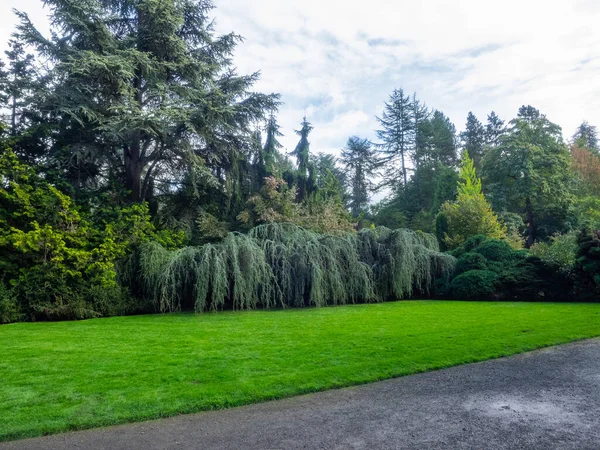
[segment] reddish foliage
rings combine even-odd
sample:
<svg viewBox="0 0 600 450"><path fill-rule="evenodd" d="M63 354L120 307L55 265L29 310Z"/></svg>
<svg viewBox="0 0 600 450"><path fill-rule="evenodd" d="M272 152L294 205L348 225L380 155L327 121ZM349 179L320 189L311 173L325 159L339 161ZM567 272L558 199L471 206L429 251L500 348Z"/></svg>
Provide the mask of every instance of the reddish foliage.
<svg viewBox="0 0 600 450"><path fill-rule="evenodd" d="M572 169L579 177L582 182L584 189L591 193L595 192L596 193L600 192L600 155L577 145L572 145L571 152Z"/></svg>

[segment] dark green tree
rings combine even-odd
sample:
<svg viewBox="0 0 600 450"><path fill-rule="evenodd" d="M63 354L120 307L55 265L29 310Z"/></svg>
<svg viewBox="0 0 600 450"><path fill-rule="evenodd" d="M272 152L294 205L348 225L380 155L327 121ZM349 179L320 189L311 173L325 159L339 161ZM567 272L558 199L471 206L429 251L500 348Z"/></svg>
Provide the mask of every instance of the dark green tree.
<svg viewBox="0 0 600 450"><path fill-rule="evenodd" d="M569 170L569 152L563 141L560 127L551 122L535 108L525 106L520 109L518 117L512 121L509 132L497 147L491 148L486 154L483 166L484 180L488 195L496 210L521 214L527 226L527 246L531 246L540 236L548 236L561 230L571 196L571 176Z"/></svg>
<svg viewBox="0 0 600 450"><path fill-rule="evenodd" d="M15 136L25 128L27 124L26 118L27 114L27 109L30 105L32 92L35 76L32 65L34 57L30 54L27 54L22 43L14 40L9 40L9 50L5 51L7 61L6 68L3 75L0 75L0 90L3 103L8 107L9 111L7 121L10 125L10 135Z"/></svg>
<svg viewBox="0 0 600 450"><path fill-rule="evenodd" d="M291 155L296 157L297 166L298 188L298 195L300 200L303 200L310 194L309 189L310 178L312 178L311 174L310 151L310 144L308 137L313 129L313 127L304 116L301 129L295 131L298 136L300 136L300 140Z"/></svg>
<svg viewBox="0 0 600 450"><path fill-rule="evenodd" d="M473 113L469 112L468 114L465 131L460 133L460 137L463 149L467 151L471 159L473 159L475 166L478 170L481 166L481 161L483 156L486 139L485 128Z"/></svg>
<svg viewBox="0 0 600 450"><path fill-rule="evenodd" d="M431 114L427 107L418 100L414 92L412 99L413 114L415 135L415 147L414 152L415 166L418 168L421 164L423 155L428 143L428 124Z"/></svg>
<svg viewBox="0 0 600 450"><path fill-rule="evenodd" d="M597 128L584 121L578 128L573 136L572 141L576 144L581 147L586 148L596 153L600 153L600 148L598 143L598 139Z"/></svg>
<svg viewBox="0 0 600 450"><path fill-rule="evenodd" d="M456 128L449 118L441 112L436 110L431 119L431 138L430 145L432 156L431 160L435 162L439 162L447 166L455 166L457 162Z"/></svg>
<svg viewBox="0 0 600 450"><path fill-rule="evenodd" d="M377 133L380 140L381 160L385 167L383 179L383 184L394 188L400 184L406 186L408 182L408 163L414 158L415 136L415 108L410 96L404 94L403 89L395 89L385 104L382 116L377 118L381 126Z"/></svg>
<svg viewBox="0 0 600 450"><path fill-rule="evenodd" d="M485 131L485 141L488 146L496 146L500 144L500 140L502 136L506 133L505 122L498 117L496 113L493 110L488 116Z"/></svg>
<svg viewBox="0 0 600 450"><path fill-rule="evenodd" d="M350 209L353 216L357 217L367 209L369 200L369 194L375 187L373 181L378 166L376 153L370 141L354 136L349 139L346 147L341 152L341 161L346 168L349 180L348 181L350 188Z"/></svg>
<svg viewBox="0 0 600 450"><path fill-rule="evenodd" d="M67 163L77 158L91 162L97 169L98 175L113 173L122 181L131 201L137 202L152 198L153 190L160 189L164 193L172 191L174 183L205 162L226 180L236 175L228 172L237 170L238 152L251 148L254 123L278 105L277 96L252 93L251 89L259 75L237 75L231 63L231 55L240 37L234 34L216 37L209 14L213 7L211 0L47 0L53 32L49 38L43 37L25 14L19 13L18 43L32 46L41 57L37 68L47 83L35 93L39 106L54 123L54 131L47 156Z"/></svg>
<svg viewBox="0 0 600 450"><path fill-rule="evenodd" d="M266 134L266 141L263 148L262 157L263 170L264 176L272 176L277 174L277 164L281 157L280 150L282 146L278 139L283 136L274 114L271 114L268 120L265 128Z"/></svg>

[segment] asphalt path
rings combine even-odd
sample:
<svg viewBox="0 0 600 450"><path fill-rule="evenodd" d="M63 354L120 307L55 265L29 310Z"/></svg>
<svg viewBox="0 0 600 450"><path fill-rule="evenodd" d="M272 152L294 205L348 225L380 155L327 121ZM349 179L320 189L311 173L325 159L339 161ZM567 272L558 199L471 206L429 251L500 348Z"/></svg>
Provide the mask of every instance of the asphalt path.
<svg viewBox="0 0 600 450"><path fill-rule="evenodd" d="M210 412L167 419L0 444L0 450L70 449L87 450L118 449L138 450L169 449L493 449L600 449L600 340L590 340L541 350L508 358L468 365L351 388L332 391L222 411Z"/></svg>

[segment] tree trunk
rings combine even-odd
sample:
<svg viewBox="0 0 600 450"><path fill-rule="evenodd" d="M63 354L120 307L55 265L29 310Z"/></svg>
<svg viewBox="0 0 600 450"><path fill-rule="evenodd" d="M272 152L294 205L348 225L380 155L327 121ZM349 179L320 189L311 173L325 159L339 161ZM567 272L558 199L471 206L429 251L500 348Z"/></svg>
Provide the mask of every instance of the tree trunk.
<svg viewBox="0 0 600 450"><path fill-rule="evenodd" d="M535 243L535 232L534 215L532 206L531 201L529 197L527 197L526 200L527 227L527 234L526 247L529 248Z"/></svg>
<svg viewBox="0 0 600 450"><path fill-rule="evenodd" d="M408 186L407 185L407 172L405 164L405 160L404 149L401 154L402 160L402 167L403 175L404 187Z"/></svg>
<svg viewBox="0 0 600 450"><path fill-rule="evenodd" d="M125 153L125 187L128 192L129 190L129 200L134 203L142 202L142 164L140 152L140 141L133 139L132 145L126 146L124 151ZM134 133L136 136L138 133Z"/></svg>
<svg viewBox="0 0 600 450"><path fill-rule="evenodd" d="M17 112L17 101L16 94L14 91L12 95L11 117L11 134L12 136L16 136L17 132L17 122L16 118Z"/></svg>

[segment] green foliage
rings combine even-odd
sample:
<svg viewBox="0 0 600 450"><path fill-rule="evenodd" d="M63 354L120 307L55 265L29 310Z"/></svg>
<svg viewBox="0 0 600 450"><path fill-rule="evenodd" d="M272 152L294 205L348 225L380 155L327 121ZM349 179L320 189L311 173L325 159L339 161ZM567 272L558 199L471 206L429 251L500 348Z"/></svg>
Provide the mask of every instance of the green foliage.
<svg viewBox="0 0 600 450"><path fill-rule="evenodd" d="M86 218L70 198L38 176L32 168L21 163L12 151L4 150L0 156L0 175L2 182L0 189L0 262L6 282L12 286L22 312L32 319L46 319L87 318L126 312L129 301L127 293L118 282L116 264L134 251L142 243L152 238L172 247L177 237L156 233L149 220L147 205L133 205L128 208L102 209Z"/></svg>
<svg viewBox="0 0 600 450"><path fill-rule="evenodd" d="M572 299L572 279L555 264L530 255L529 251L515 250L504 240L490 239L485 236L481 235L472 237L462 246L451 252L458 259L456 264L455 277L451 283L451 297L458 299L494 299L529 301L545 300L568 301Z"/></svg>
<svg viewBox="0 0 600 450"><path fill-rule="evenodd" d="M439 214L443 217L437 221L437 225L444 228L443 234L441 228L437 230L437 235L443 235L443 241L446 246L451 249L462 245L469 237L482 234L492 238L502 238L506 236L506 228L499 222L498 218L485 198L481 190L481 182L476 175L473 161L465 151L463 155L458 186L458 199L454 202L446 202L441 208Z"/></svg>
<svg viewBox="0 0 600 450"><path fill-rule="evenodd" d="M461 274L454 278L451 284L452 296L457 299L474 300L489 300L493 298L496 291L496 285L498 281L498 275L494 272L487 270L471 270Z"/></svg>
<svg viewBox="0 0 600 450"><path fill-rule="evenodd" d="M382 116L377 118L382 128L376 132L381 142L382 161L385 167L384 174L384 182L387 186L396 187L400 185L406 186L408 181L407 163L414 157L414 147L416 134L415 123L415 110L409 95L405 95L403 89L395 89L385 104Z"/></svg>
<svg viewBox="0 0 600 450"><path fill-rule="evenodd" d="M486 140L486 132L484 127L473 113L469 112L467 119L466 128L464 132L460 133L460 138L462 142L463 148L474 162L475 167L480 168L484 152L484 147Z"/></svg>
<svg viewBox="0 0 600 450"><path fill-rule="evenodd" d="M600 231L582 231L578 238L578 249L576 255L577 258L576 267L578 277L577 282L578 295L585 300L599 301L600 297Z"/></svg>
<svg viewBox="0 0 600 450"><path fill-rule="evenodd" d="M438 252L437 242L433 236L407 230L365 229L360 232L336 235L315 233L290 224L267 224L255 228L247 235L231 234L221 243L170 251L155 243L149 243L143 247L140 258L141 273L147 293L161 311L172 311L193 307L196 311L217 310L225 308L242 309L268 308L278 306L288 307L319 306L409 298L416 294L426 293L431 289L436 277L448 277L454 268L454 258Z"/></svg>
<svg viewBox="0 0 600 450"><path fill-rule="evenodd" d="M532 255L536 256L546 263L554 267L567 274L571 273L576 266L578 245L577 241L578 237L577 233L572 232L567 234L557 235L550 238L549 242L540 242L533 245L530 250Z"/></svg>
<svg viewBox="0 0 600 450"><path fill-rule="evenodd" d="M566 213L571 197L572 176L569 172L569 152L562 140L561 129L550 121L536 109L531 107L522 107L519 113L519 117L511 122L511 129L498 146L490 148L483 160L483 177L487 195L496 209L520 214L528 225L527 242L528 248L540 237L549 236L564 228Z"/></svg>
<svg viewBox="0 0 600 450"><path fill-rule="evenodd" d="M478 246L476 250L478 253L482 255L488 260L505 264L513 261L516 256L520 254L520 253L514 251L506 241L495 239L487 239Z"/></svg>
<svg viewBox="0 0 600 450"><path fill-rule="evenodd" d="M363 139L353 136L348 140L347 145L341 152L341 161L344 165L348 173L348 180L350 187L350 209L354 217L357 217L368 208L369 194L375 187L374 183L371 181L374 177L378 164L376 155L371 143L367 139Z"/></svg>
<svg viewBox="0 0 600 450"><path fill-rule="evenodd" d="M467 252L462 255L457 261L455 271L455 277L463 273L474 270L488 270L488 263L486 258L482 254L478 253L471 252Z"/></svg>
<svg viewBox="0 0 600 450"><path fill-rule="evenodd" d="M14 289L7 288L4 283L0 281L0 324L16 322L22 319L22 315L20 311L20 307Z"/></svg>

